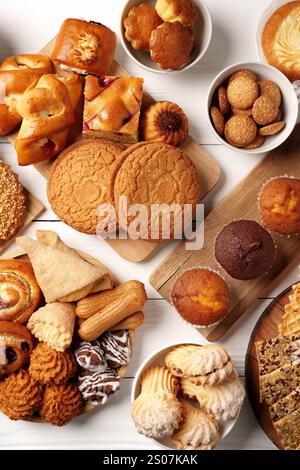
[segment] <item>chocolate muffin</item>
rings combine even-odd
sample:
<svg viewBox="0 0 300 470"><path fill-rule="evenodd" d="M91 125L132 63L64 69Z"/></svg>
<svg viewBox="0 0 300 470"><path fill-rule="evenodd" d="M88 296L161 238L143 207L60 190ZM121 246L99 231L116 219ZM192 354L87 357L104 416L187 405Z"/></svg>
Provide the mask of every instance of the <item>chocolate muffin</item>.
<svg viewBox="0 0 300 470"><path fill-rule="evenodd" d="M224 227L217 237L215 247L215 257L219 264L234 278L242 280L247 280L256 278L267 273L274 263L276 250L272 237L260 224L252 220L239 220L231 223Z"/></svg>
<svg viewBox="0 0 300 470"><path fill-rule="evenodd" d="M300 234L300 180L295 178L283 177L270 179L263 187L259 197L259 208L263 223L265 224L267 228L275 232L288 235L293 234Z"/></svg>
<svg viewBox="0 0 300 470"><path fill-rule="evenodd" d="M230 296L229 288L226 282L216 273L207 269L194 268L186 271L178 277L173 287L171 295L174 306L183 319L194 326L201 327L211 326L221 321L227 315L229 306Z"/></svg>

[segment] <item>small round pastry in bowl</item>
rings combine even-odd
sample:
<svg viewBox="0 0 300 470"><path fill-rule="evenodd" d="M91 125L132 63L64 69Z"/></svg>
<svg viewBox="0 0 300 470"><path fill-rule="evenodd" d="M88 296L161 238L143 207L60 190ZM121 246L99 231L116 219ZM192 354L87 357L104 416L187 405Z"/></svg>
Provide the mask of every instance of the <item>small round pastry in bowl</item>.
<svg viewBox="0 0 300 470"><path fill-rule="evenodd" d="M259 208L263 223L268 229L278 233L287 235L298 234L300 233L300 180L295 178L285 177L277 177L270 180L263 186L259 198Z"/></svg>
<svg viewBox="0 0 300 470"><path fill-rule="evenodd" d="M128 15L124 21L125 37L131 44L134 49L149 50L149 44L150 38L152 31L158 27L163 21L158 14L155 9L148 5L143 3L135 7L130 10Z"/></svg>
<svg viewBox="0 0 300 470"><path fill-rule="evenodd" d="M224 319L228 312L230 299L230 291L226 282L215 272L208 269L200 268L195 268L186 271L178 277L172 289L171 295L173 304L180 315L185 321L199 328L212 326Z"/></svg>
<svg viewBox="0 0 300 470"><path fill-rule="evenodd" d="M156 3L155 8L160 17L165 21L171 22L180 21L184 26L192 27L196 19L197 15L197 10L192 0L157 0Z"/></svg>
<svg viewBox="0 0 300 470"><path fill-rule="evenodd" d="M174 103L169 102L158 102L150 106L143 112L141 120L141 134L142 140L149 141L161 141L174 146L179 146L185 139L188 133L188 120L183 110L179 106Z"/></svg>
<svg viewBox="0 0 300 470"><path fill-rule="evenodd" d="M165 22L152 31L149 44L150 48L150 54L153 61L163 70L180 70L189 62L194 43L194 35L192 29L184 26L179 22L177 21L173 23Z"/></svg>
<svg viewBox="0 0 300 470"><path fill-rule="evenodd" d="M267 230L255 221L251 220L239 220L232 222L224 227L218 235L215 244L215 256L217 261L230 276L236 279L245 280L254 279L267 273L271 268L275 260L276 250L274 242L271 236Z"/></svg>

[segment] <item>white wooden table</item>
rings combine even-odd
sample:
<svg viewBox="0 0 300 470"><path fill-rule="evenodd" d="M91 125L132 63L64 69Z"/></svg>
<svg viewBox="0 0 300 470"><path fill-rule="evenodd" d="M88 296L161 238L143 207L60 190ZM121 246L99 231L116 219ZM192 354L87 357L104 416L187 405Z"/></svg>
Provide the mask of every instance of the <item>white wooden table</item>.
<svg viewBox="0 0 300 470"><path fill-rule="evenodd" d="M26 231L26 235L33 237L37 228L56 230L67 243L100 259L122 280L134 278L145 281L150 299L145 310L145 324L138 330L136 348L126 377L123 381L120 393L103 408L79 418L64 428L58 428L45 424L35 424L23 422L12 422L0 414L0 449L40 449L45 448L72 449L156 449L155 444L136 433L130 418L130 391L133 377L141 361L155 349L172 342L185 341L205 342L196 330L183 324L165 300L160 299L158 294L149 286L148 279L151 272L175 246L175 242L157 251L151 258L140 264L134 264L124 261L103 241L91 236L80 234L59 221L51 210L46 195L46 181L33 167L18 167L14 150L9 143L1 142L0 147L0 157L17 171L23 184L43 202L46 210ZM184 108L190 120L191 133L211 154L219 163L222 169L221 181L206 202L206 212L212 209L237 182L255 166L261 157L244 155L230 151L216 141L209 129L204 116L205 96L210 82L219 70L235 62L250 60L256 60L255 37L257 21L270 0L207 0L213 22L213 36L211 45L204 59L193 69L187 73L171 76L148 73L129 60L119 43L116 59L133 74L144 77L146 87L156 99L173 100ZM109 26L119 34L120 13L126 0L63 0L59 2L47 0L10 0L0 4L0 59L16 53L37 51L56 34L63 20L68 17L80 17L101 22ZM232 433L220 444L219 449L274 449L273 445L264 434L254 417L247 402ZM270 300L258 299L223 339L223 343L229 350L236 364L239 373L243 376L245 352L253 326ZM300 256L287 271L271 286L266 296L273 297L297 279L297 266Z"/></svg>

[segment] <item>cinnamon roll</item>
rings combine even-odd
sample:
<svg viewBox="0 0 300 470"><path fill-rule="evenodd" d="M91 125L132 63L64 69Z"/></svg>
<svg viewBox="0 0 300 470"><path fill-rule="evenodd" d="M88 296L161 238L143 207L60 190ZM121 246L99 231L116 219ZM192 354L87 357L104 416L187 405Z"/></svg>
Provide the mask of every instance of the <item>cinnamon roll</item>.
<svg viewBox="0 0 300 470"><path fill-rule="evenodd" d="M34 275L33 269L29 263L22 260L9 259L5 260L0 260L0 320L16 322L24 324L27 322L31 315L37 308L41 299L41 292Z"/></svg>

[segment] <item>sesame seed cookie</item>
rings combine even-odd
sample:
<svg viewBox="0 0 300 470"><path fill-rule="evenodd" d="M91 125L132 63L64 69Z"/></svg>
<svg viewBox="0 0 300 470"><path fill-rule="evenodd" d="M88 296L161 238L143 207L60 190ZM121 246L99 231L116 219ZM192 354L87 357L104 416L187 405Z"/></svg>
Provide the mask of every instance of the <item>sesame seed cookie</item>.
<svg viewBox="0 0 300 470"><path fill-rule="evenodd" d="M258 125L265 126L272 123L276 120L278 113L278 107L274 101L270 97L263 95L256 99L253 106L252 114L255 121Z"/></svg>
<svg viewBox="0 0 300 470"><path fill-rule="evenodd" d="M78 142L65 149L53 164L51 168L47 189L48 197L52 209L61 220L76 230L85 233L95 234L97 225L101 218L97 214L98 207L102 204L109 204L113 202L111 196L111 179L119 156L124 149L123 145L105 141L98 139L87 139Z"/></svg>
<svg viewBox="0 0 300 470"><path fill-rule="evenodd" d="M246 69L241 69L232 74L229 78L228 82L230 82L235 79L239 77L244 77L249 78L255 81L257 81L257 77L255 73L253 71Z"/></svg>
<svg viewBox="0 0 300 470"><path fill-rule="evenodd" d="M232 107L232 110L233 114L242 115L252 116L252 107L247 109L240 109Z"/></svg>
<svg viewBox="0 0 300 470"><path fill-rule="evenodd" d="M232 107L240 109L246 109L250 108L258 97L259 93L258 87L255 81L250 78L244 76L240 76L229 83L227 91L227 96L228 100Z"/></svg>
<svg viewBox="0 0 300 470"><path fill-rule="evenodd" d="M26 208L25 204L26 202L26 198L21 183L19 182L17 174L13 172L10 166L5 164L0 160L0 243L11 239L16 233L23 220Z"/></svg>
<svg viewBox="0 0 300 470"><path fill-rule="evenodd" d="M170 239L179 233L175 223L175 217L169 212L170 206L176 205L176 208L182 209L184 204L191 204L194 212L201 195L201 189L196 168L192 162L182 150L161 142L141 142L126 149L122 154L114 175L112 187L119 225L128 232L132 223L138 229L140 238L155 242L165 239ZM128 214L120 204L120 197L127 197L128 208L135 204L143 204L143 208L146 209L146 218L139 218L139 214ZM154 210L160 206L161 211L159 214ZM169 224L162 223L169 218ZM181 215L181 209L177 214Z"/></svg>
<svg viewBox="0 0 300 470"><path fill-rule="evenodd" d="M260 147L264 144L265 140L265 139L262 135L258 134L257 135L253 142L243 148L251 150L256 149Z"/></svg>
<svg viewBox="0 0 300 470"><path fill-rule="evenodd" d="M225 87L224 86L220 86L218 89L217 94L218 92L218 98L219 108L223 115L225 115L229 113L230 109L230 105L228 101L227 95L227 91Z"/></svg>
<svg viewBox="0 0 300 470"><path fill-rule="evenodd" d="M261 96L267 96L271 98L276 104L277 107L279 107L281 103L282 98L281 96L281 92L279 87L277 84L270 80L262 80L258 82L258 86L259 90Z"/></svg>
<svg viewBox="0 0 300 470"><path fill-rule="evenodd" d="M259 129L259 135L262 136L271 136L276 134L282 130L285 126L285 122L283 121L278 121L280 122L273 123L267 126L263 127Z"/></svg>
<svg viewBox="0 0 300 470"><path fill-rule="evenodd" d="M222 136L224 132L225 122L224 116L220 110L216 107L215 106L211 106L210 111L210 115L215 129L220 136Z"/></svg>
<svg viewBox="0 0 300 470"><path fill-rule="evenodd" d="M253 142L257 134L257 127L254 121L251 117L244 115L233 115L227 122L225 126L225 137L228 142L232 145L239 147L244 147L248 145Z"/></svg>

